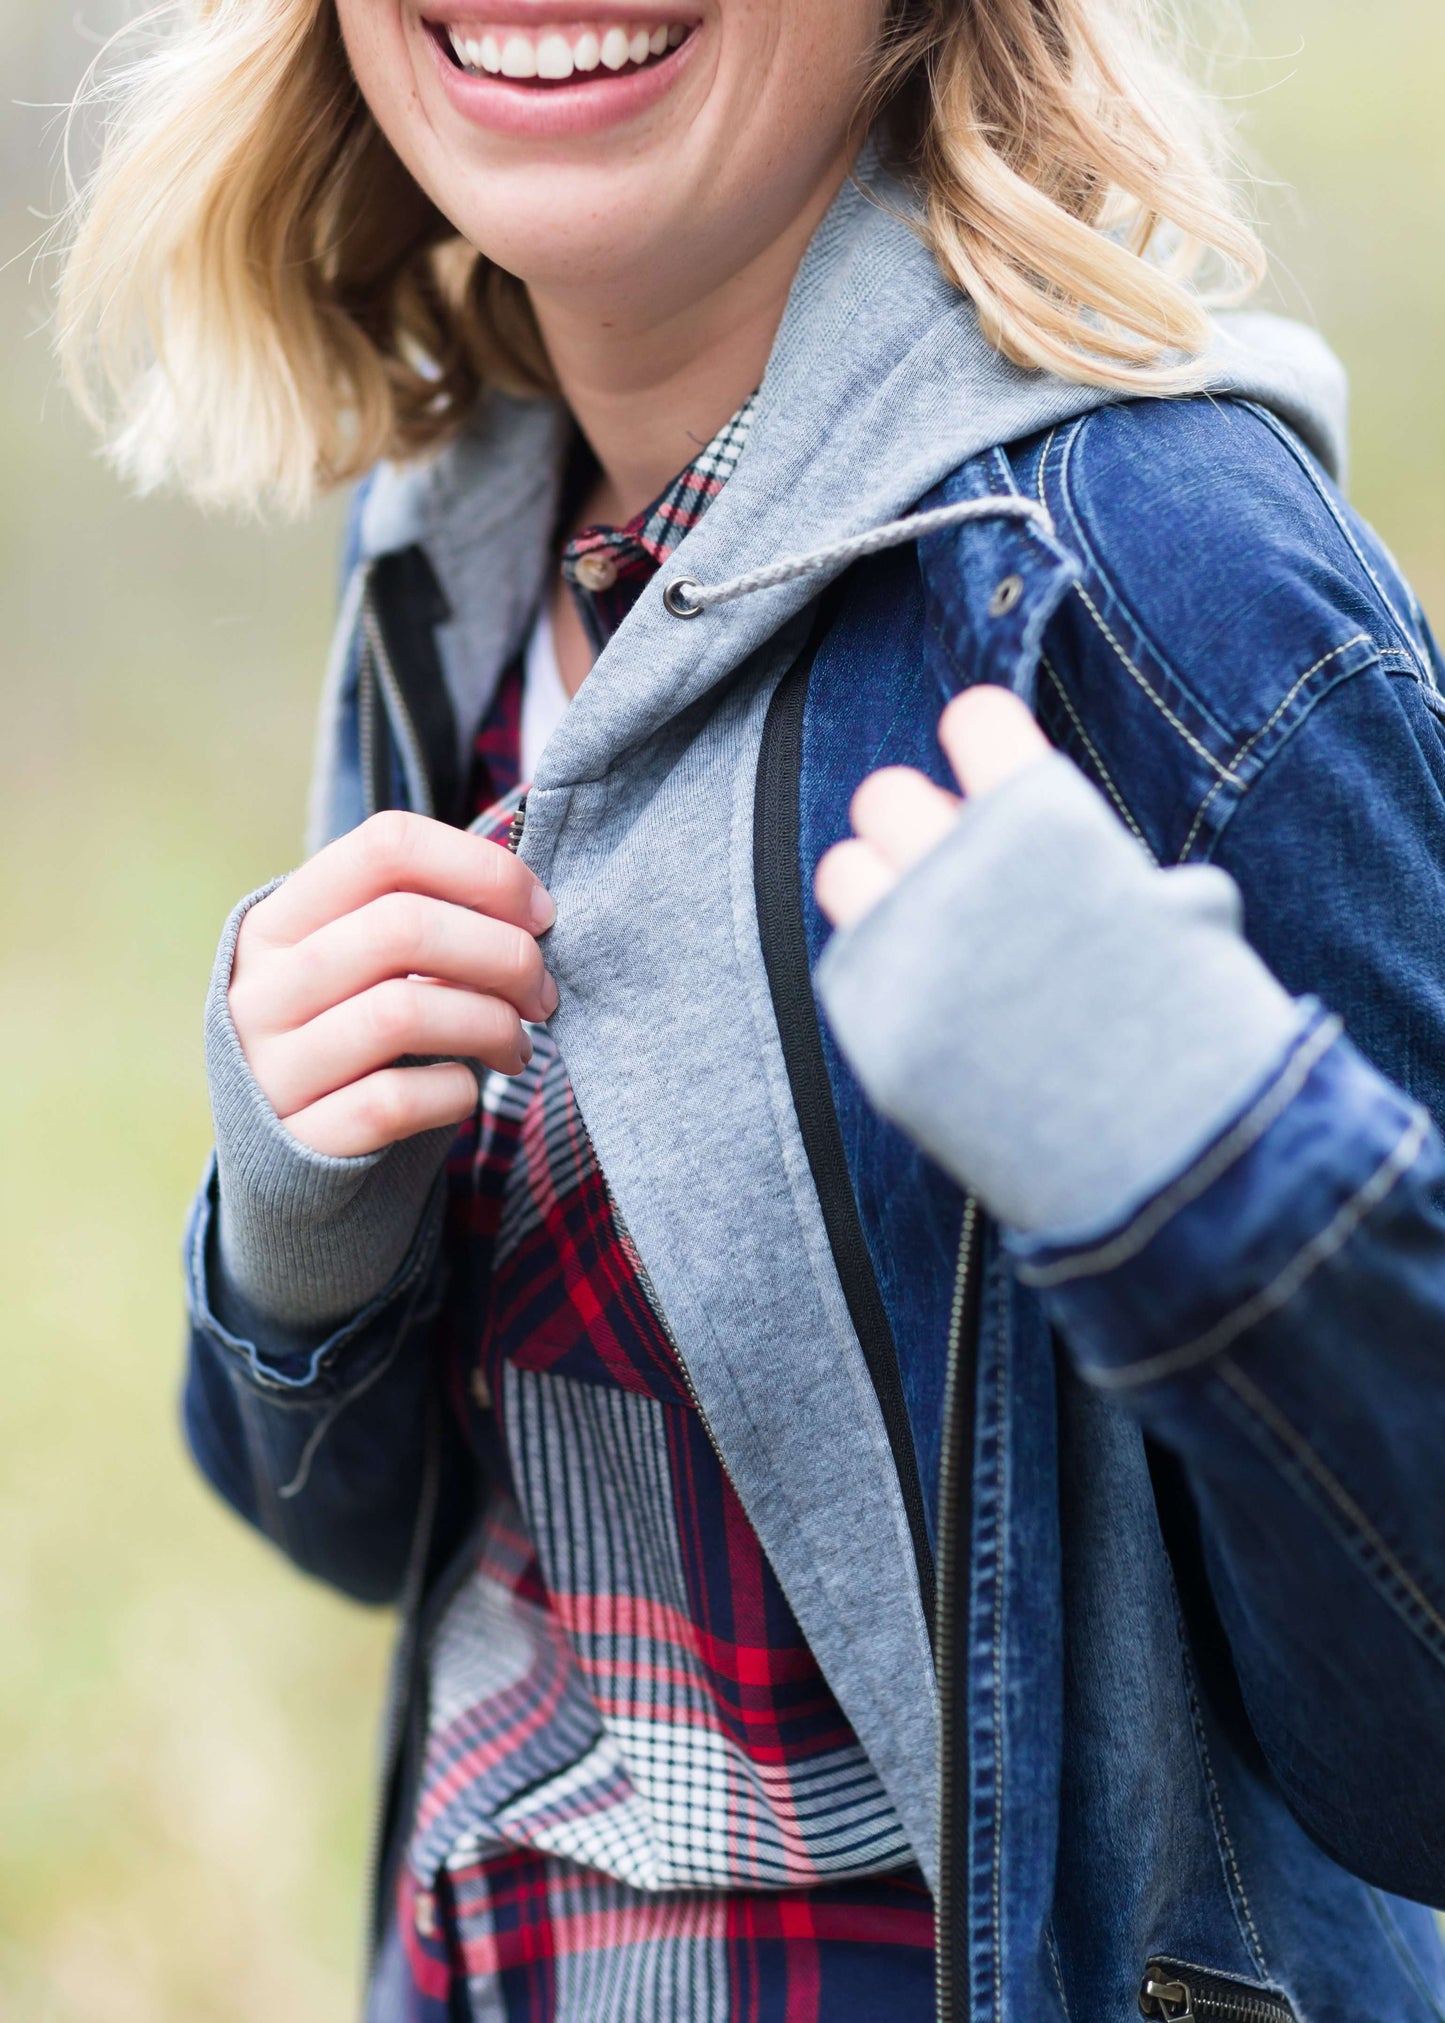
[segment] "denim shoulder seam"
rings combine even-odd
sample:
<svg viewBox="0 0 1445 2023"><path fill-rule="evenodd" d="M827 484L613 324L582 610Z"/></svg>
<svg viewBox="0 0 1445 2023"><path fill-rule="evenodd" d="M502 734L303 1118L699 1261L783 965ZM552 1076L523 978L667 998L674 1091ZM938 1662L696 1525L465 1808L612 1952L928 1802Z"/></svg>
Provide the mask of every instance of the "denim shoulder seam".
<svg viewBox="0 0 1445 2023"><path fill-rule="evenodd" d="M1323 655L1297 678L1265 723L1243 741L1229 762L1236 769L1272 728L1308 683L1358 646L1373 646L1373 655L1318 686L1319 691L1277 747L1264 760L1256 773L1240 782L1235 808L1268 777L1271 767L1305 725L1317 704L1338 686L1382 666L1387 674L1403 669L1427 699L1434 698L1441 714L1445 716L1445 699L1423 681L1413 658L1402 649L1381 646L1372 634L1362 631ZM1176 863L1188 862L1213 803L1227 783L1222 779L1214 782L1197 807Z"/></svg>
<svg viewBox="0 0 1445 2023"><path fill-rule="evenodd" d="M1326 667L1357 646L1372 642L1370 633L1358 632L1351 638L1321 656L1297 678L1263 724L1242 742L1230 761L1231 769L1237 768L1258 743L1273 729L1303 687Z"/></svg>
<svg viewBox="0 0 1445 2023"><path fill-rule="evenodd" d="M1152 1198L1120 1232L1103 1245L1063 1257L1054 1264L1019 1266L1019 1277L1032 1286L1045 1289L1086 1277L1103 1275L1138 1255L1176 1212L1193 1201L1253 1146L1300 1091L1312 1070L1344 1032L1341 1020L1332 1016L1321 1019L1296 1047L1281 1072L1222 1139L1164 1191Z"/></svg>
<svg viewBox="0 0 1445 2023"><path fill-rule="evenodd" d="M1087 1371L1089 1381L1103 1391L1123 1391L1171 1378L1216 1359L1252 1327L1285 1305L1322 1266L1339 1253L1371 1212L1386 1199L1419 1156L1432 1129L1427 1113L1417 1109L1392 1150L1363 1185L1343 1204L1327 1226L1301 1248L1264 1288L1242 1303L1202 1335L1187 1343L1123 1368Z"/></svg>
<svg viewBox="0 0 1445 2023"><path fill-rule="evenodd" d="M1332 1529L1346 1542L1359 1569L1433 1657L1445 1667L1445 1616L1309 1441L1230 1356L1222 1358L1214 1372L1254 1422L1293 1457L1294 1466L1283 1465L1277 1454L1273 1457L1277 1471L1300 1495L1318 1506L1322 1497ZM1300 1475L1301 1470L1318 1493L1312 1496Z"/></svg>
<svg viewBox="0 0 1445 2023"><path fill-rule="evenodd" d="M1370 641L1371 635L1362 632L1321 656L1294 681L1267 720L1242 742L1229 762L1231 772L1235 771L1254 748L1272 729L1308 682L1325 668L1355 647ZM1182 865L1188 858L1210 807L1226 783L1222 778L1215 781L1199 805L1177 859ZM1377 659L1388 658L1393 650L1383 649L1377 652ZM1242 782L1241 791L1247 791L1251 782Z"/></svg>
<svg viewBox="0 0 1445 2023"><path fill-rule="evenodd" d="M1411 664L1429 685L1434 685L1413 649L1415 643L1409 629L1402 620L1389 594L1322 479L1320 473L1292 433L1266 408L1255 402L1245 402L1246 406L1260 418L1290 454L1325 507L1360 565L1367 575L1402 639L1409 643Z"/></svg>

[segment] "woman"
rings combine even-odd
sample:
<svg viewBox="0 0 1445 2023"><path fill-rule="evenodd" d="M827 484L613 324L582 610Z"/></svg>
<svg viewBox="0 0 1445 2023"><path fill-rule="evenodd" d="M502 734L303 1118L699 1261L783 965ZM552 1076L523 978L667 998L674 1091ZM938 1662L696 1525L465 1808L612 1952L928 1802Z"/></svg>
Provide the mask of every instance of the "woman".
<svg viewBox="0 0 1445 2023"><path fill-rule="evenodd" d="M77 369L109 376L122 463L216 501L280 500L362 473L322 734L308 863L242 903L224 930L206 1015L217 1152L188 1234L191 1445L217 1489L306 1569L403 1614L376 1879L371 2018L843 2019L1439 2018L1445 1969L1428 1903L1445 1903L1445 1224L1445 776L1438 658L1410 589L1338 492L1337 376L1314 339L1263 320L1209 321L1189 278L1196 253L1247 284L1258 253L1230 207L1213 119L1124 0L636 0L594 16L548 0L230 0L201 9L135 71L72 251L62 323Z"/></svg>

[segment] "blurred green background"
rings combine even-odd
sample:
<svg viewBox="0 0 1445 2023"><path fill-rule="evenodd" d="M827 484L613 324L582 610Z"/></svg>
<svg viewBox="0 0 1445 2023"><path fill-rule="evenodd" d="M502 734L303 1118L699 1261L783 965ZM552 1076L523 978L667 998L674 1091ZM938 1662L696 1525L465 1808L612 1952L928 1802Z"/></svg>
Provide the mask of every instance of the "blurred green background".
<svg viewBox="0 0 1445 2023"><path fill-rule="evenodd" d="M28 252L56 202L56 112L120 1L92 0L80 16L52 0L3 0L0 49L8 90L0 112L0 1045L0 1314L0 2019L19 2023L338 2023L352 2013L372 1741L388 1625L301 1581L224 1514L188 1470L175 1424L181 1340L177 1232L208 1141L197 1019L215 935L233 898L297 856L306 754L332 599L336 515L274 531L205 521L179 503L129 501L100 462L54 381L45 328L47 267ZM1445 612L1444 152L1437 123L1445 65L1445 11L1429 0L1246 0L1253 53L1228 70L1249 143L1263 164L1278 299L1318 319L1351 367L1355 390L1354 489L1437 613Z"/></svg>

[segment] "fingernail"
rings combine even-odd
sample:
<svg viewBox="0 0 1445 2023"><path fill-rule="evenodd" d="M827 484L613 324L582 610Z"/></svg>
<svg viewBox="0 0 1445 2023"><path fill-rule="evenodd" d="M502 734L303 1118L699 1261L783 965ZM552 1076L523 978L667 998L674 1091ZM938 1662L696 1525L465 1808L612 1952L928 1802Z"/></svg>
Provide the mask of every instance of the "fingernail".
<svg viewBox="0 0 1445 2023"><path fill-rule="evenodd" d="M530 1034L524 1025L521 1034L521 1060L524 1067L530 1063L534 1052L534 1044Z"/></svg>
<svg viewBox="0 0 1445 2023"><path fill-rule="evenodd" d="M550 972L545 972L541 994L544 1016L549 1018L557 1007L559 1000L558 986Z"/></svg>
<svg viewBox="0 0 1445 2023"><path fill-rule="evenodd" d="M530 916L533 932L539 934L548 930L555 923L556 909L550 895L544 887L537 883L533 889L530 901Z"/></svg>

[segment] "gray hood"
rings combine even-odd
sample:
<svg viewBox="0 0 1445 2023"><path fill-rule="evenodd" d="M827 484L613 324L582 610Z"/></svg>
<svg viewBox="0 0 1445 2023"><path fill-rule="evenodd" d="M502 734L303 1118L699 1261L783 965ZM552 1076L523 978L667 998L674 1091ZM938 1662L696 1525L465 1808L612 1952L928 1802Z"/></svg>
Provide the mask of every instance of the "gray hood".
<svg viewBox="0 0 1445 2023"><path fill-rule="evenodd" d="M681 621L666 613L656 584L619 627L547 749L529 800L524 854L553 892L559 915L546 947L562 996L553 1025L600 1161L645 1263L730 1474L820 1665L891 1796L925 1871L933 1878L936 1696L908 1526L877 1401L838 1281L794 1114L760 951L753 898L753 800L762 719L774 684L795 650L797 615L822 586L816 573ZM1115 396L1009 366L984 340L970 306L941 280L926 249L902 220L849 185L833 204L797 275L740 466L663 574L713 583L863 532L903 513L970 457L1086 412ZM461 737L467 742L537 606L547 554L565 420L553 405L494 399L469 435L425 468L385 471L366 498L361 543L367 557L420 541L452 606L438 638ZM1211 387L1268 404L1337 472L1343 456L1344 383L1338 366L1313 334L1253 315L1222 323L1211 362ZM317 841L330 825L341 691L358 594L352 586L329 685L315 808Z"/></svg>
<svg viewBox="0 0 1445 2023"><path fill-rule="evenodd" d="M669 574L716 581L855 536L904 512L968 458L1077 417L1119 396L1010 365L984 338L971 306L949 286L904 218L902 193L884 184L876 201L850 182L832 205L799 269L760 392L745 454L722 495L678 550ZM427 466L385 467L367 497L360 533L364 558L421 542L438 574L454 615L441 630L441 649L463 747L535 614L555 510L565 419L557 403L493 397L467 436ZM607 648L549 751L538 785L600 776L616 752L658 730L731 672L823 587L817 577L760 594L680 636L656 594L644 598ZM1337 360L1314 331L1270 315L1218 318L1209 390L1258 400L1278 414L1337 478L1345 459L1346 381Z"/></svg>

